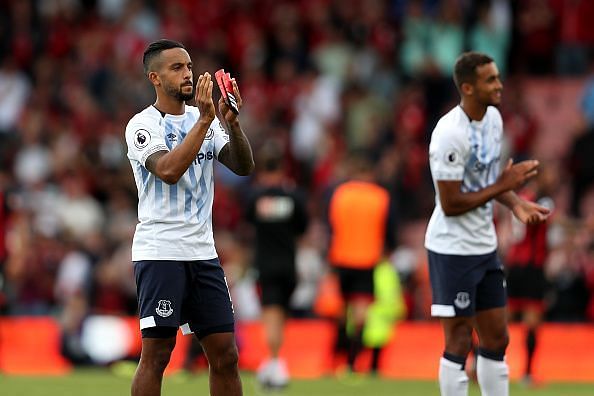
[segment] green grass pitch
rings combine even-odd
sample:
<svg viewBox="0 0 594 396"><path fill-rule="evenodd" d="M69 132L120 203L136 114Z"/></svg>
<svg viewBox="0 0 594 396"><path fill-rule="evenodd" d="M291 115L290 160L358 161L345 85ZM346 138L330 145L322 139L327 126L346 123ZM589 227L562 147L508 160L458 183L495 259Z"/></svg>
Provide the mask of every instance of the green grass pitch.
<svg viewBox="0 0 594 396"><path fill-rule="evenodd" d="M250 396L400 396L439 395L437 383L424 381L399 381L368 377L326 378L314 380L295 380L283 391L265 391L258 386L252 373L242 373L244 395ZM130 394L130 377L118 376L105 369L94 369L90 370L78 370L66 376L46 377L18 376L5 376L0 374L0 394L4 396L124 396ZM555 383L543 384L535 388L527 388L512 382L510 394L514 396L569 396L594 395L594 384ZM208 395L208 385L206 373L200 372L194 375L177 375L167 376L164 381L162 396ZM476 384L471 384L470 396L479 396L480 392Z"/></svg>

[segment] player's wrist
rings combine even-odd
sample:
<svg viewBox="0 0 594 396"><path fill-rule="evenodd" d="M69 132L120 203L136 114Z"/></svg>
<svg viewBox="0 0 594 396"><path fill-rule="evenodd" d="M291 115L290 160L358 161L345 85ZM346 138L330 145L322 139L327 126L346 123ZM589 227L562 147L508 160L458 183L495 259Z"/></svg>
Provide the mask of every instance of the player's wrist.
<svg viewBox="0 0 594 396"><path fill-rule="evenodd" d="M203 115L205 114L201 115L196 123L199 129L205 129L207 130L210 126L214 118L209 115Z"/></svg>
<svg viewBox="0 0 594 396"><path fill-rule="evenodd" d="M237 116L234 116L231 120L227 119L226 118L226 122L229 128L234 130L238 130L240 127L239 118L238 120Z"/></svg>

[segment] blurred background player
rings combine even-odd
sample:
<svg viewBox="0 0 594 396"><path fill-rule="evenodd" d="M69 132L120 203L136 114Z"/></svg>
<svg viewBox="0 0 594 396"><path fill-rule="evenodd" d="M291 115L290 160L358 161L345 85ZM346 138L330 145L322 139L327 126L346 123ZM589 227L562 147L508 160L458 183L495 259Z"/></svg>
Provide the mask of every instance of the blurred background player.
<svg viewBox="0 0 594 396"><path fill-rule="evenodd" d="M374 181L374 168L370 161L362 155L358 154L348 158L349 180L340 183L332 193L328 209L328 218L330 230L330 237L328 257L329 262L338 276L341 292L345 305L344 321L338 323L338 342L340 342L340 329L349 323L346 333L347 360L349 369L354 373L356 359L362 347L362 331L366 321L369 306L374 300L374 284L373 277L375 268L393 246L394 237L390 219L390 199L388 191Z"/></svg>
<svg viewBox="0 0 594 396"><path fill-rule="evenodd" d="M526 335L524 340L526 353L526 365L524 369L524 382L529 385L533 382L533 359L538 344L537 331L542 320L545 308L544 303L546 288L546 281L544 267L549 253L548 238L549 221L531 225L526 225L512 217L510 225L512 229L505 233L512 239L505 255L505 264L507 284L508 304L510 320L515 321L519 320L525 325ZM524 198L535 202L553 211L554 204L551 197L558 182L558 175L556 169L547 165L542 165L538 175L518 194Z"/></svg>
<svg viewBox="0 0 594 396"><path fill-rule="evenodd" d="M429 148L430 166L436 194L434 211L427 227L425 243L428 253L430 278L433 297L431 312L432 316L441 318L445 339L445 349L439 365L439 383L442 396L464 396L468 394L468 376L464 370L466 359L471 349L473 329L477 331L479 342L477 365L477 376L482 394L486 396L506 396L509 391L509 371L505 358L509 337L507 328L505 283L503 269L497 254L497 240L493 219L493 198L506 205L521 222L534 225L545 220L550 210L519 197L512 191L537 174L538 161L531 160L513 164L511 159L500 175L501 144L503 136L503 121L496 106L501 103L502 85L498 69L492 58L481 53L467 51L456 60L454 71L454 81L461 97L460 103L440 119L432 134Z"/></svg>
<svg viewBox="0 0 594 396"><path fill-rule="evenodd" d="M278 356L283 342L284 324L288 314L290 300L297 283L296 261L296 245L298 237L304 233L308 224L308 216L303 195L285 175L282 153L277 145L267 144L260 152L258 163L257 183L248 204L246 215L248 221L253 225L255 232L255 247L253 263L258 272L262 310L262 320L271 357L262 363L258 371L257 378L263 386L277 388L287 386L289 379L289 374L285 361Z"/></svg>
<svg viewBox="0 0 594 396"><path fill-rule="evenodd" d="M401 283L399 275L393 263L387 260L382 260L374 269L373 277L374 283L374 301L368 308L366 320L362 332L362 345L366 348L370 348L372 355L370 369L371 374L377 375L379 369L380 361L384 348L391 340L395 331L395 323L406 316L406 307L401 288Z"/></svg>

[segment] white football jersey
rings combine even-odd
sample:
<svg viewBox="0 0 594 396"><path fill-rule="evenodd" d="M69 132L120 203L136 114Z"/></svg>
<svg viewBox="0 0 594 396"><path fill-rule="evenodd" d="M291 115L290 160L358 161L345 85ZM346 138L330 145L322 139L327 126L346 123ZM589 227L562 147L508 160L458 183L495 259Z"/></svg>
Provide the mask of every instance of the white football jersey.
<svg viewBox="0 0 594 396"><path fill-rule="evenodd" d="M460 106L457 106L439 120L432 134L429 149L429 158L432 177L436 193L435 208L429 222L425 238L425 247L437 253L459 255L477 255L490 253L496 250L497 240L493 219L493 202L490 201L479 207L458 216L446 216L441 206L437 181L462 181L461 188L463 192L477 191L495 183L499 175L500 167L500 157L503 133L503 122L498 109L490 105L481 121L471 121Z"/></svg>
<svg viewBox="0 0 594 396"><path fill-rule="evenodd" d="M184 115L161 114L154 106L149 106L130 120L126 128L126 140L128 148L128 156L133 172L138 192L138 224L134 235L132 251L132 260L175 260L186 261L211 259L217 257L212 230L212 208L214 196L214 162L223 146L228 143L229 138L217 118L213 121L196 158L177 183L170 186L146 169L145 164L148 157L153 153L164 150L169 151L182 142L199 117L199 110L195 107L186 105Z"/></svg>

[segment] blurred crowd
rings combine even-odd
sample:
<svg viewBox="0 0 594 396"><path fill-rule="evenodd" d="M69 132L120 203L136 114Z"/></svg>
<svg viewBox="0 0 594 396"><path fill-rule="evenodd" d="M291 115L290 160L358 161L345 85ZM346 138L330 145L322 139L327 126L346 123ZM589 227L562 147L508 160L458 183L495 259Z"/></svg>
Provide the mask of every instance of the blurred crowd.
<svg viewBox="0 0 594 396"><path fill-rule="evenodd" d="M545 264L548 283L546 319L558 321L594 321L594 27L594 2L587 0L298 0L176 0L160 1L118 0L0 0L0 267L2 275L0 306L5 315L57 315L66 333L76 331L86 314L135 315L136 299L130 256L131 241L136 223L136 191L126 152L124 129L129 117L154 102L154 92L142 72L141 56L148 42L165 36L187 45L197 73L224 68L237 78L244 102L240 117L254 149L256 161L263 146L273 144L282 151L288 179L306 192L310 222L297 251L299 285L291 303L296 316L314 316L318 285L327 270L327 234L326 206L331 189L347 176L346 159L351 152L363 153L374 162L376 180L389 191L395 212L396 247L389 258L399 272L410 320L428 319L430 299L423 235L434 201L427 156L428 138L436 120L458 100L451 78L453 64L460 53L470 49L486 52L498 62L507 92L501 109L507 134L506 155L518 160L536 156L553 174L551 193L556 206L549 229L550 254ZM219 166L213 215L218 252L229 278L239 320L258 318L260 312L252 260L253 231L247 224L244 211L246 199L253 190L253 178L238 177ZM544 158L538 156L543 117L527 105L530 93L522 88L527 81L562 81L582 80L574 118L558 132L569 144ZM501 226L502 250L506 249L509 231Z"/></svg>

